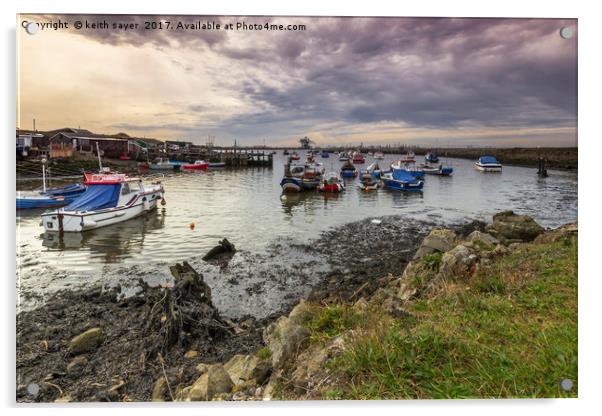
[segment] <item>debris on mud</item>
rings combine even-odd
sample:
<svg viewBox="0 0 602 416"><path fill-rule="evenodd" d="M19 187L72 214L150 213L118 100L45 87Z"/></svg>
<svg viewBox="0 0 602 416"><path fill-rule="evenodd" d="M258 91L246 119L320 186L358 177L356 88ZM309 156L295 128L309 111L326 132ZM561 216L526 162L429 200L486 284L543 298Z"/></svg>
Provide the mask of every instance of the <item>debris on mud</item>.
<svg viewBox="0 0 602 416"><path fill-rule="evenodd" d="M201 363L223 362L237 353L247 353L258 349L262 344L261 334L262 324L248 318L242 324L221 318L211 299L211 290L200 275L186 262L171 267L175 285L169 287L143 287L142 293L119 301L119 289L96 288L84 291L58 293L43 306L35 310L19 313L17 320L17 402L78 401L150 401L154 384L161 378L165 379L167 401L182 387L191 384L199 375L195 367Z"/></svg>
<svg viewBox="0 0 602 416"><path fill-rule="evenodd" d="M234 244L230 243L225 237L201 259L223 267L225 267L236 251Z"/></svg>

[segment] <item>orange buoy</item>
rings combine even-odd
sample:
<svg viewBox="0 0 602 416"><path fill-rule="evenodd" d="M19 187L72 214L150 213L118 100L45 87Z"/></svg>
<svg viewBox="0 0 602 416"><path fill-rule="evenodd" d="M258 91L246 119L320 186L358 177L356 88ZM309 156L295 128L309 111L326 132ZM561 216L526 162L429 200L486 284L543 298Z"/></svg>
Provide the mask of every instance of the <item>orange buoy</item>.
<svg viewBox="0 0 602 416"><path fill-rule="evenodd" d="M196 223L192 222L189 224L189 228L192 230L196 229L195 228L195 224Z"/></svg>

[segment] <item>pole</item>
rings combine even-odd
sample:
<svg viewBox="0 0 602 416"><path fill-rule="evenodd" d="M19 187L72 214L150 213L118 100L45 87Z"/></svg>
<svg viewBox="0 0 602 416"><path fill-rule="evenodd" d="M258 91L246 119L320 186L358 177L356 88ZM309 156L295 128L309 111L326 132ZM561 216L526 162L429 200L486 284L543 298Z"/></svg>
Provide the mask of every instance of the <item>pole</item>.
<svg viewBox="0 0 602 416"><path fill-rule="evenodd" d="M46 190L46 161L47 160L43 159L42 164L43 183L43 191L45 194Z"/></svg>
<svg viewBox="0 0 602 416"><path fill-rule="evenodd" d="M102 166L101 157L100 155L98 142L96 142L96 146L98 159L100 172L102 172L103 168Z"/></svg>

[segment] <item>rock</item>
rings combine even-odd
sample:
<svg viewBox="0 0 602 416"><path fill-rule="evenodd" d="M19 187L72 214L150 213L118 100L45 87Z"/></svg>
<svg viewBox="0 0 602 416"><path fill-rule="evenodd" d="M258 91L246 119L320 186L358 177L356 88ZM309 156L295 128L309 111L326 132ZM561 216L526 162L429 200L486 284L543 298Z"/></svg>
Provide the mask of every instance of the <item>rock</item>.
<svg viewBox="0 0 602 416"><path fill-rule="evenodd" d="M64 395L54 400L55 403L68 403L73 401L73 398L69 395Z"/></svg>
<svg viewBox="0 0 602 416"><path fill-rule="evenodd" d="M193 350L188 350L184 355L185 358L194 358L198 356L198 352Z"/></svg>
<svg viewBox="0 0 602 416"><path fill-rule="evenodd" d="M500 241L494 237L490 234L479 231L473 231L468 237L468 241L472 242L474 247L481 251L492 251Z"/></svg>
<svg viewBox="0 0 602 416"><path fill-rule="evenodd" d="M578 223L570 223L553 230L547 231L544 233L539 235L534 241L535 243L540 244L546 244L553 243L559 240L573 237L578 235Z"/></svg>
<svg viewBox="0 0 602 416"><path fill-rule="evenodd" d="M271 368L271 362L268 360L263 360L255 355L234 355L224 366L234 384L236 385L255 380L258 385L263 383L269 375Z"/></svg>
<svg viewBox="0 0 602 416"><path fill-rule="evenodd" d="M314 344L309 348L302 352L297 359L297 365L291 376L291 381L295 389L300 393L305 393L311 390L317 384L322 380L317 374L324 373L324 364L328 358L328 354L326 348L318 344Z"/></svg>
<svg viewBox="0 0 602 416"><path fill-rule="evenodd" d="M163 377L158 378L153 385L152 394L151 399L152 397L152 401L156 402L160 402L164 401L165 397L165 393L167 392L167 380Z"/></svg>
<svg viewBox="0 0 602 416"><path fill-rule="evenodd" d="M189 401L190 399L189 400L190 391L192 390L192 386L189 386L182 388L176 395L175 401Z"/></svg>
<svg viewBox="0 0 602 416"><path fill-rule="evenodd" d="M412 259L419 259L428 254L435 252L444 252L448 251L452 248L457 235L453 231L445 229L433 229L430 233L423 241Z"/></svg>
<svg viewBox="0 0 602 416"><path fill-rule="evenodd" d="M236 251L235 246L231 243L225 238L223 240L219 241L218 245L211 249L201 260L207 261L211 260L221 255L226 254L232 254Z"/></svg>
<svg viewBox="0 0 602 416"><path fill-rule="evenodd" d="M210 401L216 396L230 392L234 384L231 379L228 373L221 364L214 364L209 367L206 373L200 376L191 387L187 399L191 401Z"/></svg>
<svg viewBox="0 0 602 416"><path fill-rule="evenodd" d="M293 309L289 314L289 319L293 322L299 324L304 323L311 313L311 307L309 303L302 299Z"/></svg>
<svg viewBox="0 0 602 416"><path fill-rule="evenodd" d="M445 279L461 277L472 272L478 258L473 251L464 245L460 244L444 254L442 258L437 279Z"/></svg>
<svg viewBox="0 0 602 416"><path fill-rule="evenodd" d="M73 376L78 375L81 373L88 363L87 357L83 356L76 356L67 366L67 372L68 374Z"/></svg>
<svg viewBox="0 0 602 416"><path fill-rule="evenodd" d="M303 344L309 336L309 331L304 327L294 322L287 317L283 316L276 321L272 323L264 330L263 337L266 344L269 348L271 352L272 364L272 368L280 368L284 366L296 356Z"/></svg>
<svg viewBox="0 0 602 416"><path fill-rule="evenodd" d="M70 341L68 349L71 354L75 355L80 354L86 352L91 352L96 350L101 344L103 340L103 334L101 328L92 328L75 337Z"/></svg>
<svg viewBox="0 0 602 416"><path fill-rule="evenodd" d="M525 215L517 215L512 211L505 211L494 215L493 218L493 223L487 226L487 231L494 236L498 238L503 242L507 242L509 240L524 241L526 242L534 240L536 237L544 232L544 228L539 225L533 218Z"/></svg>

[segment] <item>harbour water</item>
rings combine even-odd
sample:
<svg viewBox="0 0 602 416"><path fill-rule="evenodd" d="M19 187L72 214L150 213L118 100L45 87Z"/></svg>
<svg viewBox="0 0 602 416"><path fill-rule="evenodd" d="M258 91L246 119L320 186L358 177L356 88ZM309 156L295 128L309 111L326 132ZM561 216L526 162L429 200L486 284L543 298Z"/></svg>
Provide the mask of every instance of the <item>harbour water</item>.
<svg viewBox="0 0 602 416"><path fill-rule="evenodd" d="M19 296L18 308L30 308L43 301L50 292L99 284L120 285L125 293L137 291L138 277L152 284L167 284L170 280L167 266L173 262L186 260L203 273L213 290L214 300L220 310L231 316L272 312L282 305L284 295L300 296L331 267L317 255L311 255L297 248L319 237L321 233L364 218L398 215L410 222L425 221L442 225L478 219L489 221L493 213L508 209L532 216L545 227L555 227L577 219L577 173L550 170L548 178L538 178L534 168L505 166L502 174L485 174L474 170L473 161L458 159L441 160L454 168L453 177L426 176L423 193L403 193L384 189L365 193L356 188L357 179L347 181L347 190L340 194L323 194L316 192L288 194L282 199L279 182L282 177L285 155L274 155L274 168L221 169L204 172L143 173L142 177L149 180L161 180L166 191L167 205L148 215L113 226L78 234L66 234L61 240L54 234L45 235L40 224L40 211L17 211L17 284ZM206 264L200 258L224 236L237 246L239 251L226 270ZM325 165L326 172L339 170L341 164L335 156L326 159L316 158ZM379 162L382 168L400 156L389 155ZM364 169L373 159L368 156Z"/></svg>

